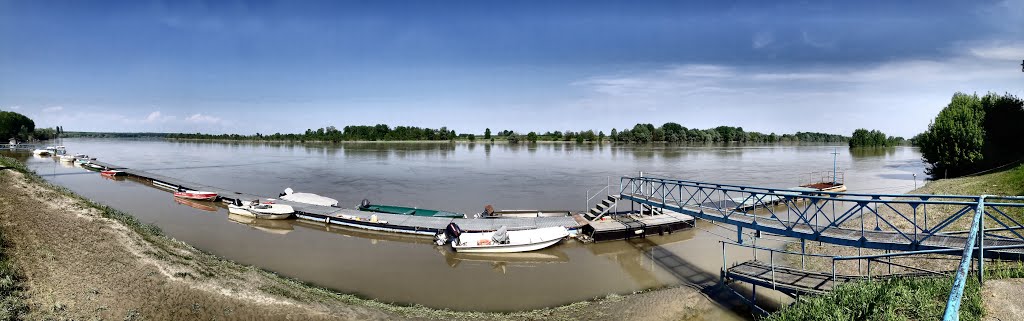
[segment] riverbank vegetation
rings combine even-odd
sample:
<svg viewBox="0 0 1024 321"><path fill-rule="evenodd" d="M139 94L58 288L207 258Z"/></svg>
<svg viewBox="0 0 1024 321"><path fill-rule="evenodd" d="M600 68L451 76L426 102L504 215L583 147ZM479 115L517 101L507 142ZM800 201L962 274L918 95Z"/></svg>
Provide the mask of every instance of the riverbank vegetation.
<svg viewBox="0 0 1024 321"><path fill-rule="evenodd" d="M933 278L897 278L849 283L838 286L835 290L826 294L806 298L769 316L766 320L777 321L839 320L941 320L952 283L951 278L935 277ZM961 305L960 320L979 320L982 313L982 305L979 286L976 278L971 278L965 291Z"/></svg>
<svg viewBox="0 0 1024 321"><path fill-rule="evenodd" d="M1024 155L1024 125L1024 100L1010 94L1000 95L992 93L980 97L976 94L958 93L954 94L949 104L941 110L925 132L914 137L915 144L919 146L924 159L928 164L928 173L934 178L956 177L1000 167L1019 162Z"/></svg>
<svg viewBox="0 0 1024 321"><path fill-rule="evenodd" d="M511 130L501 130L493 133L488 127L482 135L483 140L488 141L501 140L516 143L524 141L534 143L539 141L584 143L589 142L646 143L655 142L678 143L713 143L730 142L753 143L808 142L846 142L851 138L841 135L811 132L800 132L780 135L773 133L747 132L742 127L720 126L709 129L687 128L677 123L670 122L656 128L653 124L636 124L632 128L620 130L612 128L609 135L602 130L529 132L525 134ZM392 127L382 124L372 126L347 126L340 130L332 126L315 130L309 129L303 134L285 134L277 133L265 135L259 132L253 135L188 133L166 134L166 138L177 139L214 140L290 141L305 142L311 141L326 142L361 141L477 141L477 134L459 134L445 127L437 129L403 126Z"/></svg>
<svg viewBox="0 0 1024 321"><path fill-rule="evenodd" d="M62 128L58 127L52 128L36 128L34 121L26 116L19 113L7 111L0 111L0 139L3 143L7 143L9 139L14 139L20 142L35 140L46 140L56 138L61 133Z"/></svg>
<svg viewBox="0 0 1024 321"><path fill-rule="evenodd" d="M852 148L869 147L888 147L900 145L905 143L905 139L901 137L886 136L883 132L876 130L869 130L861 128L854 131L849 141L849 146Z"/></svg>

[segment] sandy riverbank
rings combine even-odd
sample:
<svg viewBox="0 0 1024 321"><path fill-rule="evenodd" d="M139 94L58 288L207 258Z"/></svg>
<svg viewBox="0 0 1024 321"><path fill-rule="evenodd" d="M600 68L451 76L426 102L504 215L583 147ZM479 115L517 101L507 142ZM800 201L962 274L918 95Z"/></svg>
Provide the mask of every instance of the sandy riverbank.
<svg viewBox="0 0 1024 321"><path fill-rule="evenodd" d="M273 319L332 320L456 319L470 320L686 320L712 318L713 305L697 291L683 286L623 296L614 296L547 309L508 313L457 312L419 307L396 306L310 286L249 266L245 266L224 260L162 235L153 227L139 224L130 216L80 198L64 189L50 185L35 175L22 173L22 169L7 168L0 171L0 232L8 242L5 250L24 279L22 299L27 306L26 319Z"/></svg>

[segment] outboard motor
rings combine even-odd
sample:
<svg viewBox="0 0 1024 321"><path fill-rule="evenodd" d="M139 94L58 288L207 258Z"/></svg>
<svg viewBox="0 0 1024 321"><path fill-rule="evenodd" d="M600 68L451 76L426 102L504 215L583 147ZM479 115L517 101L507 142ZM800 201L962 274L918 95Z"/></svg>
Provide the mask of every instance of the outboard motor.
<svg viewBox="0 0 1024 321"><path fill-rule="evenodd" d="M366 208L370 206L371 204L369 200L367 199L363 199L360 203L360 208Z"/></svg>
<svg viewBox="0 0 1024 321"><path fill-rule="evenodd" d="M458 225L453 222L446 226L444 233L440 233L435 236L435 243L438 245L443 245L449 242L453 242L457 244L459 242L458 237L464 232Z"/></svg>

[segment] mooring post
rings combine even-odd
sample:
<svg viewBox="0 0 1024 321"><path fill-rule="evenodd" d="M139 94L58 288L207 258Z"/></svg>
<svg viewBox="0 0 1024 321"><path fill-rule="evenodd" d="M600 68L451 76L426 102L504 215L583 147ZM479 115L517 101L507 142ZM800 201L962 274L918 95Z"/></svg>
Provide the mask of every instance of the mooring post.
<svg viewBox="0 0 1024 321"><path fill-rule="evenodd" d="M806 246L806 240L801 238L801 269L806 269L805 266Z"/></svg>
<svg viewBox="0 0 1024 321"><path fill-rule="evenodd" d="M737 226L737 243L742 244L744 244L742 236L742 226Z"/></svg>

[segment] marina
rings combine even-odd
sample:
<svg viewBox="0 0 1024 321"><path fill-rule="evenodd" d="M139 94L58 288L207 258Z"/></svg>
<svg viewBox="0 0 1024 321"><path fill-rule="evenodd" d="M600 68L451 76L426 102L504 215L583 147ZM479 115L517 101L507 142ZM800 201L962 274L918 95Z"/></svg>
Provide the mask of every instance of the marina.
<svg viewBox="0 0 1024 321"><path fill-rule="evenodd" d="M413 302L430 306L469 309L503 307L510 309L546 306L612 293L623 293L718 277L718 256L708 235L729 233L704 222L678 224L672 232L645 228L642 237L633 230L625 244L626 233L607 239L586 237L586 225L627 228L621 221L634 211L632 218L642 220L673 212L623 201L610 207L599 220L588 219L579 212L551 210L561 208L581 208L584 189L563 189L550 197L531 196L526 189L509 189L500 184L500 199L473 192L487 189L474 184L487 180L476 176L452 182L431 177L414 185L398 184L386 177L375 176L375 168L359 159L381 160L401 157L415 167L419 161L443 156L458 162L469 155L485 155L483 146L455 145L454 149L426 145L387 147L386 155L374 150L376 145L345 146L334 154L320 152L318 148L255 144L249 145L173 143L181 148L209 149L220 145L233 149L229 152L211 150L164 157L146 144L162 149L166 143L141 142L123 146L130 152L121 151L122 145L99 145L76 141L71 149L95 155L97 164L147 173L148 179L128 174L97 190L83 170L65 166L47 157L34 165L42 173L54 171L48 178L75 187L77 192L142 215L143 221L156 223L167 232L225 257L258 265L341 291L350 291L392 302ZM534 228L542 217L572 220L577 228L576 237L543 250L505 257L510 254L461 254L432 244L432 236L452 220L437 220L427 217L357 211L357 206L364 197L385 204L417 205L459 213L476 213L488 203L502 209L542 208L547 210L515 210L516 218L464 219L463 227L483 230L499 228L501 224L473 227L474 221L525 219L519 228ZM294 206L296 220L263 220L227 215L223 202L194 201L190 203L173 200L170 194L181 186L247 200L257 199ZM510 303L497 296L470 300L455 300L411 293L407 288L437 286L466 279L502 287L513 293L533 293L537 287L555 280L565 285L560 291ZM375 275L383 268L378 264L354 264L347 253L359 253L402 266L417 266L437 280L424 280L403 277L383 285ZM337 170L359 172L375 179L351 183L310 185L302 182L338 182L322 174L308 175L309 161L345 159L347 166ZM285 187L337 198L341 207L310 207L301 213L302 204L290 203L275 198ZM152 190L152 195L138 200L104 197L110 187L122 192L133 186ZM557 167L565 150L543 144L536 152ZM497 144L491 148L492 155L527 155L525 151ZM285 263L315 260L345 274L324 273L322 268ZM318 226L325 231L341 231L343 238L315 235L309 235L309 229ZM610 148L596 149L573 149L573 152L610 156ZM681 168L701 169L707 162L680 162ZM214 220L228 223L226 227L206 221L211 214L227 217ZM241 229L230 237L214 237L224 229ZM619 188L618 183L594 199L605 199ZM255 245L275 251L255 251L247 249ZM746 149L748 157L760 154L759 149ZM140 152L152 155L144 159L130 156ZM602 167L602 172L624 172L620 169ZM294 157L266 158L280 152ZM575 194L581 202L549 202L572 199ZM162 202L171 204L171 208L151 207ZM390 182L386 187L373 185L375 181ZM759 301L772 298L760 291ZM377 194L378 188L387 188L389 194ZM489 276L495 273L506 275L499 280ZM516 176L529 177L528 172L516 172ZM522 199L531 200L527 203L508 202ZM715 151L698 149L692 152L706 153ZM530 186L520 179L516 186ZM286 172L291 179L273 173ZM448 193L458 193L458 197L444 197ZM511 230L515 221L505 222ZM547 185L574 185L567 182ZM660 157L680 157L670 153ZM619 150L620 157L629 150ZM222 166L205 165L219 162Z"/></svg>

